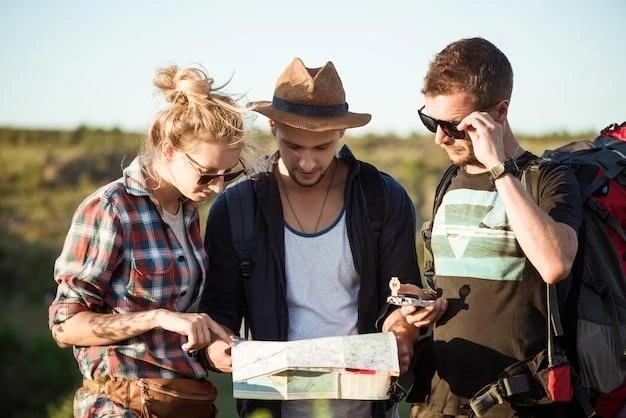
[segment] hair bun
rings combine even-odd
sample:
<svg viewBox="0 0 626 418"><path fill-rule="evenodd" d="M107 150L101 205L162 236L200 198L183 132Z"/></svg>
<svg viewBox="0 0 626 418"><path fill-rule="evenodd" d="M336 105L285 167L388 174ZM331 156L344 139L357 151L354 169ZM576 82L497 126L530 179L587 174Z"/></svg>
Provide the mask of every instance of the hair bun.
<svg viewBox="0 0 626 418"><path fill-rule="evenodd" d="M244 136L244 122L243 118L244 110L229 96L221 92L222 86L214 86L214 82L201 67L193 67L181 68L175 65L170 65L156 70L153 77L153 84L163 96L168 103L159 110L149 130L149 142L145 152L152 156L162 152L161 145L167 141L177 150L185 150L199 140L206 142L213 142L230 146L240 146Z"/></svg>
<svg viewBox="0 0 626 418"><path fill-rule="evenodd" d="M173 65L168 67L162 68L156 71L154 76L153 83L161 92L165 98L168 102L172 103L176 101L176 86L175 79L176 75L179 70L178 66Z"/></svg>
<svg viewBox="0 0 626 418"><path fill-rule="evenodd" d="M194 68L188 68L182 69L175 65L169 67L163 68L157 71L154 78L154 85L160 89L165 99L170 103L183 106L188 105L201 105L206 104L210 97L213 85L213 79L208 77L202 70Z"/></svg>

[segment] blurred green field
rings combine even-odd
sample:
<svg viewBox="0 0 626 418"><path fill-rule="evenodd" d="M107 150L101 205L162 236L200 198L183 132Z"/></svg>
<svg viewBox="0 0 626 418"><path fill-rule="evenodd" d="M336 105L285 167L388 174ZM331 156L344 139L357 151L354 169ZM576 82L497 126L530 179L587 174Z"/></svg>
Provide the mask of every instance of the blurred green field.
<svg viewBox="0 0 626 418"><path fill-rule="evenodd" d="M50 337L47 325L47 309L56 289L52 277L54 260L59 254L74 209L83 198L98 187L119 177L122 167L131 161L141 144L142 134L92 128L82 126L72 131L0 128L0 270L0 292L4 303L0 305L0 400L4 408L1 416L9 418L67 418L72 416L71 401L73 393L81 382L70 349L60 350ZM397 178L403 184L417 208L418 225L429 215L432 196L439 177L447 164L444 154L433 142L431 136L409 135L401 138L391 133L386 135L370 134L360 137L345 137L357 158L368 161ZM537 153L580 138L592 138L594 133L556 133L537 137L520 135L523 146ZM235 417L230 376L215 374L214 380L220 391L218 402L221 417ZM250 153L250 157L273 148L273 142L266 132L252 131L249 138L256 146ZM205 220L210 201L201 208L201 219ZM407 417L407 407L403 406L401 416Z"/></svg>

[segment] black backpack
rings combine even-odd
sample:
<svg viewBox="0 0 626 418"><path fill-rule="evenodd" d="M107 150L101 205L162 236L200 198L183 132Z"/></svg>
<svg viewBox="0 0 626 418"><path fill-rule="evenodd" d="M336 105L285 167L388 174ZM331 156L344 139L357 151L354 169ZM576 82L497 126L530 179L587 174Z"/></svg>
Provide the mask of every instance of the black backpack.
<svg viewBox="0 0 626 418"><path fill-rule="evenodd" d="M503 398L515 402L528 404L551 402L546 378L547 370L569 359L573 366L571 384L576 398L587 416L594 416L596 401L626 384L626 242L626 124L608 126L594 141L577 141L553 150L546 150L540 158L526 166L521 174L521 181L536 202L539 182L539 169L542 164L564 164L572 170L578 180L583 200L583 221L579 234L579 248L571 274L572 287L566 295L557 295L555 286L547 286L549 346L534 358L525 360L503 372L502 378L478 392L472 400L476 407L473 412L479 416ZM432 222L425 222L421 230L424 243L424 273L428 282L433 285L435 275L432 251L430 245ZM432 214L433 218L458 168L452 165L445 172L436 190ZM531 379L519 378L522 368ZM559 348L563 349L567 359L563 361ZM619 394L616 402L623 402L624 394ZM556 363L547 360L554 355ZM559 313L559 304L564 311Z"/></svg>

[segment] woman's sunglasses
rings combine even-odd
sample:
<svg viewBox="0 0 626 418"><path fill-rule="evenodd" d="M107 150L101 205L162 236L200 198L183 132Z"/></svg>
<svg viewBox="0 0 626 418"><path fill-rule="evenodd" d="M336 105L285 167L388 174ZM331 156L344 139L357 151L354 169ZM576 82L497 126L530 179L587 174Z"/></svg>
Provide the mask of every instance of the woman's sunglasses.
<svg viewBox="0 0 626 418"><path fill-rule="evenodd" d="M464 131L457 129L458 122L449 121L445 121L433 118L427 115L422 112L425 106L422 106L418 111L418 113L422 122L427 129L435 134L437 131L437 127L440 126L445 134L450 137L456 139L464 139L466 134Z"/></svg>
<svg viewBox="0 0 626 418"><path fill-rule="evenodd" d="M242 169L235 171L220 174L214 173L205 173L200 169L200 165L195 160L185 153L185 157L187 158L190 163L199 174L199 178L197 182L198 185L205 185L211 182L220 177L223 177L224 182L228 182L233 180L240 176L245 170L245 166L242 160L240 158L238 166L242 166Z"/></svg>

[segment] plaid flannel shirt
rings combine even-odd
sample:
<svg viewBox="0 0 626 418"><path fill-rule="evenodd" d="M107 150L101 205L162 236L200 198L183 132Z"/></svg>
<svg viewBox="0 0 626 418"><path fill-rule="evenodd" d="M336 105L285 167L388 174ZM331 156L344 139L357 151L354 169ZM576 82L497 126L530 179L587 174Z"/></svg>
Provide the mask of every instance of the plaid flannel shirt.
<svg viewBox="0 0 626 418"><path fill-rule="evenodd" d="M160 308L176 311L176 303L188 291L198 292L194 299L197 303L206 276L207 256L203 246L197 209L194 203L188 201L182 205L184 221L202 276L196 289L189 289L191 278L183 250L174 233L162 219L158 203L147 188L140 162L137 157L124 171L121 178L97 190L83 201L76 210L61 254L55 264L54 278L58 285L57 294L49 309L49 327L60 324L77 313L84 311L121 314ZM87 379L103 381L113 377L135 378L144 377L173 378L177 377L206 378L209 373L197 360L187 355L181 348L186 338L176 333L157 328L135 337L106 346L74 346L74 352L81 374ZM91 416L95 413L128 414L103 398L78 390L75 401L75 416Z"/></svg>

